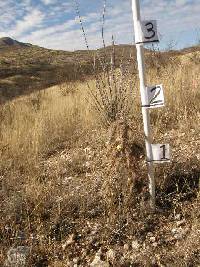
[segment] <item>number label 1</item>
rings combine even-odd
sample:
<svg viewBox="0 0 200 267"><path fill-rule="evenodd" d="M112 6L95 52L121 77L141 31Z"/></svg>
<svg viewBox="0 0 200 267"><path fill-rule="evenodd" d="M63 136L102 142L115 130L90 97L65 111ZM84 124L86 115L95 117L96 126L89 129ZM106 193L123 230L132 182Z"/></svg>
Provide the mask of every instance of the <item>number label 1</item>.
<svg viewBox="0 0 200 267"><path fill-rule="evenodd" d="M150 162L161 163L166 162L170 162L170 148L169 144L152 144L152 157L149 159L147 160Z"/></svg>
<svg viewBox="0 0 200 267"><path fill-rule="evenodd" d="M161 85L157 85L155 86L147 87L147 93L145 101L146 102L142 104L143 107L152 108L160 107L164 106L164 95L163 86Z"/></svg>
<svg viewBox="0 0 200 267"><path fill-rule="evenodd" d="M152 21L146 20L144 21L138 21L138 31L136 32L135 43L137 44L144 43L159 42L158 34L157 29L157 21L155 20L150 20Z"/></svg>

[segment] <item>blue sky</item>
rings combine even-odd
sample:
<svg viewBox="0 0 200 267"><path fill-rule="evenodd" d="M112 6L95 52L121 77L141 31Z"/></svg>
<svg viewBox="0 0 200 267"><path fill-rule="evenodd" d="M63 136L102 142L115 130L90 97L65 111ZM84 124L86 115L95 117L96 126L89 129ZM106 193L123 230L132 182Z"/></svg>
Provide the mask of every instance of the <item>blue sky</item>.
<svg viewBox="0 0 200 267"><path fill-rule="evenodd" d="M8 36L23 42L29 42L41 46L54 49L70 50L85 49L85 45L76 14L74 0L0 0L0 37ZM161 39L160 46L163 49L167 48L172 41L179 48L194 45L200 35L200 0L141 0L141 8L142 18L147 19L158 19L160 39ZM111 43L112 34L117 44L132 44L134 41L134 37L131 6L131 0L107 0L107 7L105 29L105 37L107 46ZM103 0L76 0L78 1L90 48L97 48L102 46L101 35L101 18L103 6Z"/></svg>

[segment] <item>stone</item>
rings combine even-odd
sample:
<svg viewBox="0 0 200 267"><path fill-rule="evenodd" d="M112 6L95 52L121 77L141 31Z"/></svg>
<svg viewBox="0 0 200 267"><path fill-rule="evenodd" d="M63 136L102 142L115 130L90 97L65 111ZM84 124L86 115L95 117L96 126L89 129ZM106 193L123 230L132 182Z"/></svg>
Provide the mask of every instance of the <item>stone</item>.
<svg viewBox="0 0 200 267"><path fill-rule="evenodd" d="M177 240L181 240L183 237L182 233L178 233L174 235L174 238Z"/></svg>
<svg viewBox="0 0 200 267"><path fill-rule="evenodd" d="M158 243L157 242L153 242L152 245L153 247L157 247L158 245Z"/></svg>
<svg viewBox="0 0 200 267"><path fill-rule="evenodd" d="M77 264L78 262L78 258L74 258L73 261L74 264Z"/></svg>
<svg viewBox="0 0 200 267"><path fill-rule="evenodd" d="M185 223L186 222L184 218L183 220L177 221L176 225L177 223L177 227L179 227L185 224Z"/></svg>
<svg viewBox="0 0 200 267"><path fill-rule="evenodd" d="M157 239L153 236L149 238L150 242L154 243L156 240Z"/></svg>
<svg viewBox="0 0 200 267"><path fill-rule="evenodd" d="M174 234L174 238L177 240L180 240L184 238L187 234L189 230L188 228L184 229L180 228L177 228L175 232L172 234Z"/></svg>
<svg viewBox="0 0 200 267"><path fill-rule="evenodd" d="M129 251L129 245L128 244L124 244L124 251L127 251L125 252Z"/></svg>
<svg viewBox="0 0 200 267"><path fill-rule="evenodd" d="M153 233L152 232L148 232L147 235L147 237L153 237Z"/></svg>
<svg viewBox="0 0 200 267"><path fill-rule="evenodd" d="M66 247L74 243L74 234L71 234L67 240L62 246L62 247L64 251Z"/></svg>
<svg viewBox="0 0 200 267"><path fill-rule="evenodd" d="M75 267L78 267L78 261L79 259L78 258L74 258L73 261L73 265L71 266Z"/></svg>
<svg viewBox="0 0 200 267"><path fill-rule="evenodd" d="M7 267L22 267L26 266L27 260L28 257L30 252L30 248L27 246L19 246L15 248L10 248L7 253L7 259L5 265Z"/></svg>
<svg viewBox="0 0 200 267"><path fill-rule="evenodd" d="M174 227L171 231L173 235L177 233L177 229L175 228Z"/></svg>
<svg viewBox="0 0 200 267"><path fill-rule="evenodd" d="M133 240L135 241L132 241L132 249L134 250L138 250L140 247L140 245L137 240Z"/></svg>
<svg viewBox="0 0 200 267"><path fill-rule="evenodd" d="M181 220L181 214L176 214L175 216L175 220L179 220L177 221Z"/></svg>
<svg viewBox="0 0 200 267"><path fill-rule="evenodd" d="M101 256L96 255L93 261L90 265L90 267L109 267L109 263L106 262L101 260L100 257Z"/></svg>
<svg viewBox="0 0 200 267"><path fill-rule="evenodd" d="M106 254L107 260L109 262L113 263L115 260L116 254L115 256L115 251L113 249L109 249Z"/></svg>

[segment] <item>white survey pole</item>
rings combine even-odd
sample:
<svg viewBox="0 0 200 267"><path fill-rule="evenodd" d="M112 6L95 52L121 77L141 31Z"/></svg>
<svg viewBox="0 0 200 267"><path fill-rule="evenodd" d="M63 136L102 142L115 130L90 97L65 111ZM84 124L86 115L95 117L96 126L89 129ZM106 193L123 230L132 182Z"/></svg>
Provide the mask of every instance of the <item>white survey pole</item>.
<svg viewBox="0 0 200 267"><path fill-rule="evenodd" d="M142 105L142 111L144 127L145 141L146 149L147 163L148 171L149 183L150 197L150 201L151 207L154 212L155 209L155 187L154 168L153 161L150 160L153 158L152 151L152 141L150 123L150 119L149 108L145 106ZM144 104L148 96L147 95L147 90L145 73L144 54L143 42L136 42L137 55L138 69L139 72L140 86L141 102ZM141 21L139 0L132 0L132 6L133 14L134 26L135 36L139 36L140 32L139 26Z"/></svg>

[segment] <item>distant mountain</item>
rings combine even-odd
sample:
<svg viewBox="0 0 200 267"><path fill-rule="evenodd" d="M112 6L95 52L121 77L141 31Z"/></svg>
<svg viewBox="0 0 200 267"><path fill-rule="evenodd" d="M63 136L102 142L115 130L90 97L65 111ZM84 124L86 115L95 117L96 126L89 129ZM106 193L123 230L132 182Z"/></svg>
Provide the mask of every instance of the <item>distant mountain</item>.
<svg viewBox="0 0 200 267"><path fill-rule="evenodd" d="M13 39L9 37L3 37L1 38L0 39L0 49L13 48L25 47L29 47L32 45L24 43L23 43Z"/></svg>
<svg viewBox="0 0 200 267"><path fill-rule="evenodd" d="M102 65L105 61L109 64L111 60L111 56L113 52L113 46L109 46L96 50L81 50L73 52L49 49L40 47L39 46L20 42L9 37L0 38L0 104L3 102L23 94L27 94L33 91L42 89L52 85L74 80L82 79L89 75L94 75L93 64L96 57L96 71L102 71ZM151 50L145 49L146 60L148 65L152 67L154 66L170 64L170 58L174 59L178 59L183 56L191 58L191 53L195 55L200 50L200 46L196 46L179 51L157 52ZM115 66L118 67L127 64L131 66L133 72L136 73L136 50L134 45L115 45ZM195 63L198 60L194 57Z"/></svg>
<svg viewBox="0 0 200 267"><path fill-rule="evenodd" d="M0 38L0 103L8 100L20 95L29 93L33 91L45 88L51 85L62 83L66 81L79 80L84 78L89 75L93 75L94 73L93 65L94 61L94 56L96 53L96 71L98 71L98 66L100 66L99 60L110 62L113 48L112 46L108 46L108 47L90 51L84 50L75 51L73 52L49 49L30 44L20 42L8 37ZM131 57L135 58L135 46L123 45L115 45L115 62L117 67L121 64L121 58L125 62Z"/></svg>
<svg viewBox="0 0 200 267"><path fill-rule="evenodd" d="M180 51L184 54L198 52L200 51L200 45L195 45L197 46L189 47L185 48Z"/></svg>

